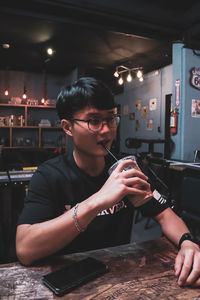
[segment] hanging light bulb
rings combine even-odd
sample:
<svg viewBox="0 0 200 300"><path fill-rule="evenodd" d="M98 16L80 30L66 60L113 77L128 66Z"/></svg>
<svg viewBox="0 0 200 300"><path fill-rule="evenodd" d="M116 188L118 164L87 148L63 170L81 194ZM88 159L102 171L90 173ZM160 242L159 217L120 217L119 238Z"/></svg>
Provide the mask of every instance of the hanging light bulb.
<svg viewBox="0 0 200 300"><path fill-rule="evenodd" d="M129 70L129 73L127 77L127 82L131 82L132 80L131 72Z"/></svg>
<svg viewBox="0 0 200 300"><path fill-rule="evenodd" d="M140 78L144 75L143 74L141 70L138 70L137 73L137 78L141 79Z"/></svg>
<svg viewBox="0 0 200 300"><path fill-rule="evenodd" d="M114 73L114 77L118 78L119 76L119 72L118 74L117 69Z"/></svg>
<svg viewBox="0 0 200 300"><path fill-rule="evenodd" d="M54 51L52 48L48 48L47 50L47 54L51 56L53 55Z"/></svg>
<svg viewBox="0 0 200 300"><path fill-rule="evenodd" d="M122 85L124 81L123 80L122 76L121 76L118 81L119 85Z"/></svg>
<svg viewBox="0 0 200 300"><path fill-rule="evenodd" d="M139 80L141 82L143 82L144 78L142 77L140 77Z"/></svg>
<svg viewBox="0 0 200 300"><path fill-rule="evenodd" d="M7 88L4 93L6 97L7 96L8 96L9 93Z"/></svg>
<svg viewBox="0 0 200 300"><path fill-rule="evenodd" d="M27 99L26 89L24 85L24 92L22 96L23 99Z"/></svg>
<svg viewBox="0 0 200 300"><path fill-rule="evenodd" d="M43 73L43 88L42 95L41 104L45 104L46 96L46 71L44 68Z"/></svg>

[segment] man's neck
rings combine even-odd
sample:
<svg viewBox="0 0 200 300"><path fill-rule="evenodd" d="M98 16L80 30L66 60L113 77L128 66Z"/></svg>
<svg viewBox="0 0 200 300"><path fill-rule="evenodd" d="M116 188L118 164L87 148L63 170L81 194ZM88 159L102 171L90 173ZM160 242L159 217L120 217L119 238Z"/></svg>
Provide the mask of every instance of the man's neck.
<svg viewBox="0 0 200 300"><path fill-rule="evenodd" d="M91 176L96 176L100 175L103 170L105 166L105 161L104 156L91 156L85 155L82 153L80 154L79 152L75 151L73 153L74 159L78 167Z"/></svg>

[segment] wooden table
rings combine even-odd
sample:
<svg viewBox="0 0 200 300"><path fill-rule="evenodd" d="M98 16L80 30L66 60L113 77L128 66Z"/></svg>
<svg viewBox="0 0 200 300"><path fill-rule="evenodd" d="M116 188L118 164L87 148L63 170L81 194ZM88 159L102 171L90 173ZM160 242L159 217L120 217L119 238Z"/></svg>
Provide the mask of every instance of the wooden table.
<svg viewBox="0 0 200 300"><path fill-rule="evenodd" d="M54 257L32 267L24 267L18 263L0 265L0 300L33 299L47 299L98 300L133 300L166 299L170 300L183 299L187 300L200 299L200 289L182 288L177 285L177 280L174 274L174 261L177 251L175 247L164 238L162 238L152 241L144 242L140 244L130 244L116 247L81 253L72 254L60 257ZM109 266L110 272L103 275L68 294L62 297L57 297L46 287L42 283L42 275L89 256L103 261Z"/></svg>

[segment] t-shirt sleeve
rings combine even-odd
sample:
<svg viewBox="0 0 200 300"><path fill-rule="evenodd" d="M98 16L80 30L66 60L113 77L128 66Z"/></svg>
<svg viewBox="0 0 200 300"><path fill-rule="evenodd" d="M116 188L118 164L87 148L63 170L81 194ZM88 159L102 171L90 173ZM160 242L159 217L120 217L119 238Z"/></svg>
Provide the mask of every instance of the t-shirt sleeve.
<svg viewBox="0 0 200 300"><path fill-rule="evenodd" d="M18 221L18 225L23 224L32 224L42 222L53 218L54 211L50 185L45 175L45 172L42 172L42 168L36 171L32 177L30 183L29 182L28 192L27 196L25 200L24 207L19 217Z"/></svg>
<svg viewBox="0 0 200 300"><path fill-rule="evenodd" d="M166 198L162 195L156 190L154 190L153 195L154 196L151 200L139 207L141 211L143 216L150 217L154 217L156 216L169 207L169 204Z"/></svg>

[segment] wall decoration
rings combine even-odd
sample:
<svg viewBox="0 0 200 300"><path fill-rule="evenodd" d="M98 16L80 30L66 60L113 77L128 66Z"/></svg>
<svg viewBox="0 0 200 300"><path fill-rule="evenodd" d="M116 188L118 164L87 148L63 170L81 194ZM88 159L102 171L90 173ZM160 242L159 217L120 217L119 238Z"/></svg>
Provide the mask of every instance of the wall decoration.
<svg viewBox="0 0 200 300"><path fill-rule="evenodd" d="M192 99L191 112L192 117L195 117L200 118L200 100Z"/></svg>
<svg viewBox="0 0 200 300"><path fill-rule="evenodd" d="M191 72L190 82L192 86L198 89L200 89L200 68L193 68L192 67Z"/></svg>
<svg viewBox="0 0 200 300"><path fill-rule="evenodd" d="M129 114L129 119L131 120L135 120L135 113L134 112Z"/></svg>
<svg viewBox="0 0 200 300"><path fill-rule="evenodd" d="M140 128L140 121L138 120L136 120L136 130L137 132Z"/></svg>
<svg viewBox="0 0 200 300"><path fill-rule="evenodd" d="M143 106L142 109L142 117L147 117L148 115L148 106Z"/></svg>
<svg viewBox="0 0 200 300"><path fill-rule="evenodd" d="M123 109L123 113L124 115L128 115L129 109L128 105L124 105Z"/></svg>
<svg viewBox="0 0 200 300"><path fill-rule="evenodd" d="M146 128L148 131L152 131L153 129L153 119L149 119L147 120L146 121Z"/></svg>
<svg viewBox="0 0 200 300"><path fill-rule="evenodd" d="M153 98L149 100L149 110L152 111L157 109L157 98Z"/></svg>
<svg viewBox="0 0 200 300"><path fill-rule="evenodd" d="M136 110L141 110L142 100L138 99L137 101L136 99Z"/></svg>
<svg viewBox="0 0 200 300"><path fill-rule="evenodd" d="M181 106L180 105L180 79L176 79L175 84L175 107Z"/></svg>

